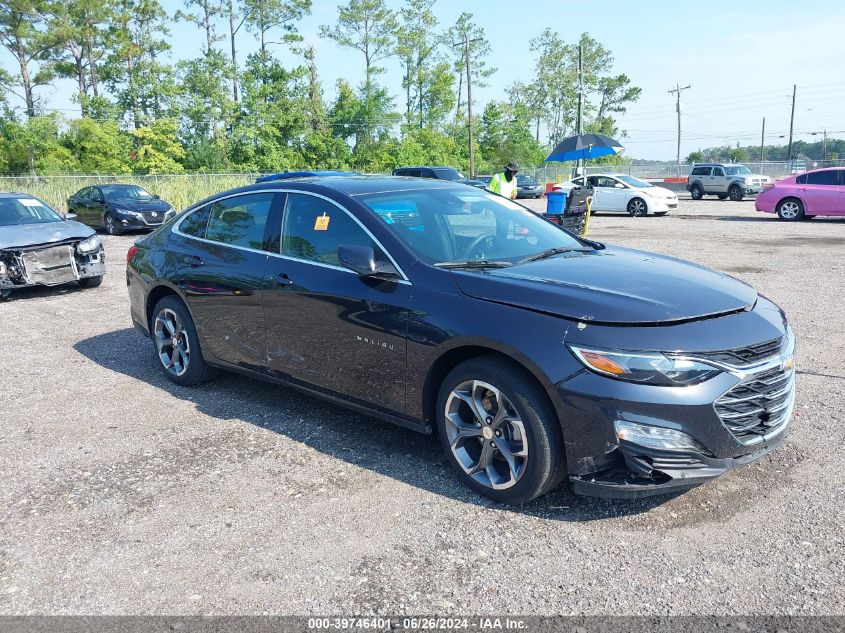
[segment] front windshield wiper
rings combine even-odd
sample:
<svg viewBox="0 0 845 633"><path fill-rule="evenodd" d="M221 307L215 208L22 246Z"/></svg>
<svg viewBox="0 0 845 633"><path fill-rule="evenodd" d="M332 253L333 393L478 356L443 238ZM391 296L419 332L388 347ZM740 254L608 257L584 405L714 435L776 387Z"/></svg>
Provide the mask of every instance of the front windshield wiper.
<svg viewBox="0 0 845 633"><path fill-rule="evenodd" d="M525 258L518 261L517 264L527 263L540 260L559 254L570 252L575 249L567 247L553 247L531 256Z"/></svg>
<svg viewBox="0 0 845 633"><path fill-rule="evenodd" d="M453 268L467 268L472 269L495 268L502 268L511 266L512 262L481 259L475 260L453 261L438 262L433 265L436 267L448 269Z"/></svg>

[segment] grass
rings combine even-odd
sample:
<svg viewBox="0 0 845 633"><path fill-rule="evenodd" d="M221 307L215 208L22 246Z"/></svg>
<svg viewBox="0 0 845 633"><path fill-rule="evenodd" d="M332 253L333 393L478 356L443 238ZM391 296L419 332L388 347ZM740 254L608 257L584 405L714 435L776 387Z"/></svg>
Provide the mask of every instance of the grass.
<svg viewBox="0 0 845 633"><path fill-rule="evenodd" d="M159 195L176 209L181 210L202 199L225 190L253 183L255 176L246 174L186 174L182 175L140 176L88 176L0 177L0 192L15 192L31 194L41 199L63 213L67 211L67 199L83 187L101 183L119 183L139 185L151 193Z"/></svg>

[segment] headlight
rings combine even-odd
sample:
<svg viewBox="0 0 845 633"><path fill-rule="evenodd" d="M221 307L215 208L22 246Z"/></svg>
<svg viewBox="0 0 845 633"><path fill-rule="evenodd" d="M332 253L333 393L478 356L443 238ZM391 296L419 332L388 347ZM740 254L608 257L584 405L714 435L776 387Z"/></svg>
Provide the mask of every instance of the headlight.
<svg viewBox="0 0 845 633"><path fill-rule="evenodd" d="M95 234L77 244L77 250L81 253L88 253L93 252L99 249L101 245L100 237L96 234Z"/></svg>
<svg viewBox="0 0 845 633"><path fill-rule="evenodd" d="M719 369L701 362L667 356L660 353L609 351L569 346L573 353L584 366L597 373L622 380L653 385L672 386L697 384L704 381L720 373Z"/></svg>
<svg viewBox="0 0 845 633"><path fill-rule="evenodd" d="M618 440L627 441L641 446L661 450L691 450L706 454L710 453L693 438L685 433L671 429L619 420L615 420L614 425Z"/></svg>
<svg viewBox="0 0 845 633"><path fill-rule="evenodd" d="M125 208L119 207L113 207L112 210L116 213L120 215L125 215L133 217L139 217L141 214L131 210Z"/></svg>

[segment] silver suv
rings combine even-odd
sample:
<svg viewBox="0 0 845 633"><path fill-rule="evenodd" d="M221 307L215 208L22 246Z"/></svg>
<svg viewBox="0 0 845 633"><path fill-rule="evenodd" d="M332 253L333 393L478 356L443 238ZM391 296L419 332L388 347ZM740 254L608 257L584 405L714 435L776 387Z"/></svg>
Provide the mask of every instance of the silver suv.
<svg viewBox="0 0 845 633"><path fill-rule="evenodd" d="M699 200L705 195L716 195L720 199L729 198L734 201L739 201L749 195L755 195L761 192L765 184L772 181L766 176L752 173L746 166L737 164L698 164L693 167L687 181L686 188L694 200Z"/></svg>

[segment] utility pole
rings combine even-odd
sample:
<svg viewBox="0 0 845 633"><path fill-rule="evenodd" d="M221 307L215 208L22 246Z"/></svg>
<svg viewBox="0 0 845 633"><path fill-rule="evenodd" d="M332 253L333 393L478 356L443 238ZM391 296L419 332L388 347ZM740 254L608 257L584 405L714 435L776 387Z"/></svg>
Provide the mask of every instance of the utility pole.
<svg viewBox="0 0 845 633"><path fill-rule="evenodd" d="M583 134L583 104L584 100L583 79L583 45L579 43L578 72L578 95L577 118L577 135ZM584 167L583 159L579 158L576 162L575 172L575 177L583 175Z"/></svg>
<svg viewBox="0 0 845 633"><path fill-rule="evenodd" d="M790 126L788 146L788 161L790 164L790 171L791 169L792 154L793 138L793 131L795 108L797 85L794 84L793 88L792 103L791 111Z"/></svg>
<svg viewBox="0 0 845 633"><path fill-rule="evenodd" d="M470 45L474 42L479 41L481 38L470 39L468 30L464 34L464 42L453 43L455 47L462 45L464 49L466 63L467 85L468 132L469 148L469 175L471 179L475 177L474 146L473 139L472 116L471 76L471 54Z"/></svg>
<svg viewBox="0 0 845 633"><path fill-rule="evenodd" d="M765 129L766 119L767 118L763 117L761 137L760 154L760 161L763 162L764 160L764 151L765 133Z"/></svg>
<svg viewBox="0 0 845 633"><path fill-rule="evenodd" d="M668 90L669 94L676 94L677 128L677 157L678 175L680 175L681 156L681 115L682 111L681 102L681 91L691 88L691 84L683 87L676 83L676 88Z"/></svg>

